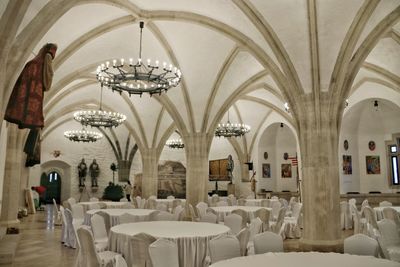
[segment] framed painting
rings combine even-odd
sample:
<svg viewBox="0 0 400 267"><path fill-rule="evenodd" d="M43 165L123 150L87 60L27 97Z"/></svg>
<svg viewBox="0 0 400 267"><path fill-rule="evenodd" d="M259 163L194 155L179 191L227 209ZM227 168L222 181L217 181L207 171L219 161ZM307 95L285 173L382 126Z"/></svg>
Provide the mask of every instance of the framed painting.
<svg viewBox="0 0 400 267"><path fill-rule="evenodd" d="M343 155L343 174L350 175L352 174L352 159L351 155Z"/></svg>
<svg viewBox="0 0 400 267"><path fill-rule="evenodd" d="M292 169L291 164L281 164L281 177L284 178L291 178L292 176Z"/></svg>
<svg viewBox="0 0 400 267"><path fill-rule="evenodd" d="M379 174L381 173L380 166L380 160L379 156L366 156L366 170L367 174Z"/></svg>
<svg viewBox="0 0 400 267"><path fill-rule="evenodd" d="M269 163L266 163L262 164L262 177L265 178L271 178L271 170L270 165Z"/></svg>

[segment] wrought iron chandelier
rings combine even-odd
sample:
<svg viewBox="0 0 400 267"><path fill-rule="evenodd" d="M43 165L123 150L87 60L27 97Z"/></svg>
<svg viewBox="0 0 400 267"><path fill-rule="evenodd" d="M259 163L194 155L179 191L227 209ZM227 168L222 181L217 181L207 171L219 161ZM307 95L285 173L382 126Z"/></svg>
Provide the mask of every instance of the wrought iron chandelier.
<svg viewBox="0 0 400 267"><path fill-rule="evenodd" d="M63 135L71 141L78 142L96 142L97 140L102 138L103 136L101 133L93 131L87 131L87 130L83 128L82 130L77 130L65 131Z"/></svg>
<svg viewBox="0 0 400 267"><path fill-rule="evenodd" d="M148 60L143 63L142 56L142 31L145 23L142 20L139 24L140 28L140 38L139 57L135 63L133 57L126 61L123 57L119 60L114 59L111 63L108 61L102 64L97 67L97 80L102 84L113 90L120 92L125 91L130 95L135 94L142 95L143 93L156 94L160 94L164 91L166 91L172 87L176 87L180 82L182 74L178 68L165 62L161 63L157 60L146 59Z"/></svg>
<svg viewBox="0 0 400 267"><path fill-rule="evenodd" d="M181 139L171 139L166 142L166 146L167 146L174 149L182 149L184 148L184 144Z"/></svg>
<svg viewBox="0 0 400 267"><path fill-rule="evenodd" d="M116 112L106 111L102 110L102 96L103 86L101 86L100 105L99 110L79 110L73 114L75 120L81 123L82 125L87 126L89 125L93 127L102 127L107 128L112 127L116 127L123 123L126 119L126 115Z"/></svg>
<svg viewBox="0 0 400 267"><path fill-rule="evenodd" d="M215 131L215 136L220 137L240 137L249 132L251 127L245 124L235 123L231 123L229 119L229 109L228 111L228 118L227 123L223 124L218 124L218 125Z"/></svg>

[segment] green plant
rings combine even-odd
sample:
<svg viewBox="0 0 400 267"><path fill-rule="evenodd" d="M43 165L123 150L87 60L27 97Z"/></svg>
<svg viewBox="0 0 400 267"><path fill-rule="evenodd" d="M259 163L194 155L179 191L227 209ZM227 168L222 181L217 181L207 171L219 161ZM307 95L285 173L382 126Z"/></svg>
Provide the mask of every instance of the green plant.
<svg viewBox="0 0 400 267"><path fill-rule="evenodd" d="M110 183L104 190L103 199L114 201L118 201L122 198L124 197L124 191L121 185L115 184Z"/></svg>

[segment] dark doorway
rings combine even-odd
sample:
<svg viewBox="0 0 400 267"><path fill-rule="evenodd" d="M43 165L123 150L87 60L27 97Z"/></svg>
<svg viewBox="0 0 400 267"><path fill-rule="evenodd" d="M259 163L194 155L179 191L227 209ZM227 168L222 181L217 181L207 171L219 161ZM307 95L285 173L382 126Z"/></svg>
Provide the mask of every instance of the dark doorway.
<svg viewBox="0 0 400 267"><path fill-rule="evenodd" d="M54 171L50 173L46 176L42 175L40 184L45 187L46 187L46 191L44 199L45 204L46 203L53 203L52 199L54 198L58 204L59 202L60 204L61 186L61 177L59 173Z"/></svg>

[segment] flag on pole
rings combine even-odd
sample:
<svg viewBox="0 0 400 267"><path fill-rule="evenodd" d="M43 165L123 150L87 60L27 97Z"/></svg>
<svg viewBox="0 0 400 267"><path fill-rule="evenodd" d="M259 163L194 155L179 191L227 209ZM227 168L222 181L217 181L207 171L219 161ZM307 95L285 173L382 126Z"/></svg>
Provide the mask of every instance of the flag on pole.
<svg viewBox="0 0 400 267"><path fill-rule="evenodd" d="M288 157L289 160L291 160L291 165L293 166L297 166L298 164L297 156L295 157Z"/></svg>

